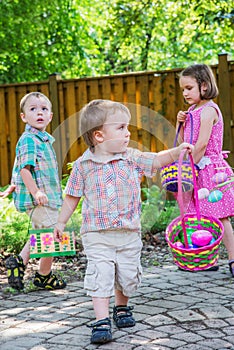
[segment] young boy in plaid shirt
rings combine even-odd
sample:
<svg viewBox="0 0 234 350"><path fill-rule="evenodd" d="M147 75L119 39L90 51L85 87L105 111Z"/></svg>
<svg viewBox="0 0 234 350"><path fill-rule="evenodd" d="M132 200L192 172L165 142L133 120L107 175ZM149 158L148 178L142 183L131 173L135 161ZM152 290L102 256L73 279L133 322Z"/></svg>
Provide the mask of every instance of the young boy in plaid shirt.
<svg viewBox="0 0 234 350"><path fill-rule="evenodd" d="M144 175L152 177L157 169L177 159L182 149L193 147L185 143L175 148L157 153L144 152L128 147L130 136L128 128L130 120L130 113L127 107L120 103L107 100L94 100L83 108L80 115L80 129L86 143L89 147L75 162L65 190L66 196L54 232L55 239L59 241L66 224L79 202L81 197L85 197L82 204L82 225L81 229L82 241L88 262L84 283L84 287L92 298L96 321L90 325L92 329L91 343L105 343L112 340L111 323L109 316L109 303L111 295L115 295L115 305L113 311L113 320L118 328L132 327L136 324L132 312L132 307L128 305L128 300L137 288L141 280L141 269L140 258L142 246L140 222L141 208L141 180Z"/></svg>
<svg viewBox="0 0 234 350"><path fill-rule="evenodd" d="M39 92L31 92L23 97L20 103L21 114L20 115L22 120L26 125L25 130L18 141L16 148L16 155L12 175L12 185L7 189L5 194L0 194L3 198L12 191L15 207L20 212L25 212L29 215L33 228L37 229L54 227L58 217L58 211L62 204L62 193L58 173L58 169L55 152L52 145L54 138L45 131L53 116L51 102L45 95ZM8 280L10 286L19 290L24 288L23 280L25 269L30 257L30 245L28 241L18 256L10 256L6 261ZM51 272L53 257L40 258L39 271L35 274L33 283L36 287L47 289L59 289L66 287L66 282L59 278Z"/></svg>

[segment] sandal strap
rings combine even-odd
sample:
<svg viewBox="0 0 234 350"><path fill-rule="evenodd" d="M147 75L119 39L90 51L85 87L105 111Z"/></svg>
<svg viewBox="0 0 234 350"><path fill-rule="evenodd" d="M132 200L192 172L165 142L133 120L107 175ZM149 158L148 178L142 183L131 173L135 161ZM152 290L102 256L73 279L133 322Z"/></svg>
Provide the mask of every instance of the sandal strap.
<svg viewBox="0 0 234 350"><path fill-rule="evenodd" d="M95 322L89 325L87 325L88 328L92 328L96 330L100 330L107 329L111 328L111 323L110 318L104 318L106 319L102 319Z"/></svg>
<svg viewBox="0 0 234 350"><path fill-rule="evenodd" d="M53 275L51 271L50 273L47 277L46 280L46 284L54 288L61 286L65 283L64 282L63 280L58 278L54 273Z"/></svg>
<svg viewBox="0 0 234 350"><path fill-rule="evenodd" d="M127 317L132 316L132 314L131 310L135 309L134 308L133 306L114 306L114 312L116 315L116 316L121 318L122 317Z"/></svg>

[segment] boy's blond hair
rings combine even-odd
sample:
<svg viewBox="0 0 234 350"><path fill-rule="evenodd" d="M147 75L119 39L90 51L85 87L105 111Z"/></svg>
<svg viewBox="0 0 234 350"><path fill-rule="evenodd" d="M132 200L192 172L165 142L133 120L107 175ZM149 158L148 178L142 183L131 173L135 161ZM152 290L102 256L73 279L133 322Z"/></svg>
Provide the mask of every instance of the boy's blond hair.
<svg viewBox="0 0 234 350"><path fill-rule="evenodd" d="M20 110L23 114L25 112L24 109L25 105L29 98L33 96L37 98L44 98L49 105L52 112L52 104L48 97L42 93L40 92L31 92L27 94L21 99L20 104Z"/></svg>
<svg viewBox="0 0 234 350"><path fill-rule="evenodd" d="M89 147L92 150L94 146L93 136L93 132L97 130L101 130L103 126L106 121L108 116L112 115L118 111L128 113L129 119L131 118L130 113L127 107L121 103L108 100L97 99L90 102L81 109L80 114L80 132L83 137L85 142Z"/></svg>

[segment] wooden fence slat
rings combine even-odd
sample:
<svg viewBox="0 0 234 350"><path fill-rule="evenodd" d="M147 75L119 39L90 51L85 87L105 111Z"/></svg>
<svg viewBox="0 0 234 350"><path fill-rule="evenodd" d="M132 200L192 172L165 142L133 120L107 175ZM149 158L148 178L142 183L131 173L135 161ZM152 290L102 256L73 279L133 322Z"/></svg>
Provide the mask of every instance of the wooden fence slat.
<svg viewBox="0 0 234 350"><path fill-rule="evenodd" d="M124 79L124 84L125 86L124 93L127 98L125 98L125 103L129 110L131 115L131 118L129 126L129 130L131 134L131 137L130 135L132 141L137 142L138 140L137 120L136 109L136 80L134 76L129 76Z"/></svg>
<svg viewBox="0 0 234 350"><path fill-rule="evenodd" d="M68 118L68 131L67 138L68 136L68 141L67 145L69 153L69 162L73 161L78 157L77 142L78 137L79 129L78 121L76 117L75 98L75 93L74 84L70 81L66 86L66 100L65 98L66 104L65 106L66 110L66 118Z"/></svg>
<svg viewBox="0 0 234 350"><path fill-rule="evenodd" d="M9 182L11 170L9 169L10 165L8 161L8 151L7 144L8 142L9 128L7 120L5 102L5 89L1 87L0 92L0 109L1 113L0 132L0 160L1 164L0 169L0 174L1 182L4 186L5 185Z"/></svg>

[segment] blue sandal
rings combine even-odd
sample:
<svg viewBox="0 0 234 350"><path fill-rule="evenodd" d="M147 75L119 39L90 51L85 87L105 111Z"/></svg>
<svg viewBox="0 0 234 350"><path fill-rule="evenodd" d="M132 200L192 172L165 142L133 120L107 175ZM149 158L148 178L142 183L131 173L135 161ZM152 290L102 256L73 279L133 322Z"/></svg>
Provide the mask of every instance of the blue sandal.
<svg viewBox="0 0 234 350"><path fill-rule="evenodd" d="M134 307L133 306L129 306L123 305L125 306L114 306L113 311L113 319L117 327L120 328L132 327L135 326L135 320L133 316L132 311Z"/></svg>
<svg viewBox="0 0 234 350"><path fill-rule="evenodd" d="M109 318L105 318L95 322L90 325L87 325L87 327L92 328L92 330L91 343L96 344L104 344L108 342L112 341L111 324L111 322Z"/></svg>

